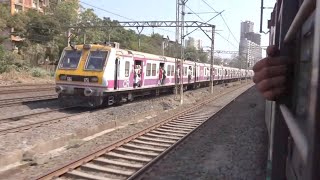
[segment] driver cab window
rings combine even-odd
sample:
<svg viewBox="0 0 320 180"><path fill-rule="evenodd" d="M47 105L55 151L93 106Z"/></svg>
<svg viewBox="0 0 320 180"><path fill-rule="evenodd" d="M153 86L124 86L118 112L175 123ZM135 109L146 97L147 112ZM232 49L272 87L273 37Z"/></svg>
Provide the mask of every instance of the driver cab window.
<svg viewBox="0 0 320 180"><path fill-rule="evenodd" d="M107 51L91 51L89 55L85 69L88 70L100 71L103 70L106 60L108 53Z"/></svg>

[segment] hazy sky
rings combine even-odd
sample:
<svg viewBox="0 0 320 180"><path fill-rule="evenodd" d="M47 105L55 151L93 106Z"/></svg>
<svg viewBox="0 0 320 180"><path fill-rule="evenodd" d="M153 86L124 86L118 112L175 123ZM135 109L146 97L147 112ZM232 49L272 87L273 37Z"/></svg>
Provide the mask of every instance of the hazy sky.
<svg viewBox="0 0 320 180"><path fill-rule="evenodd" d="M205 1L218 12L225 10L222 14L232 33L231 34L220 16L217 17L208 23L216 25L216 29L223 37L216 34L215 39L215 50L225 50L238 51L240 35L240 22L248 20L254 22L254 31L258 33L260 26L260 10L261 0L244 0L246 1L238 0L189 0L187 3L186 12L191 12L191 10L198 13L209 12L214 12L207 4L206 6ZM92 8L101 17L108 17L120 21L128 21L132 20L141 21L164 20L171 21L175 19L176 0L116 0L111 1L103 0L80 0L82 6L86 8ZM175 28L165 28L165 30L157 28L147 28L143 30L143 34L151 35L152 31L166 36L169 36L171 40L175 40ZM186 14L186 20L195 21L206 21L212 18L216 14L212 13L207 14L199 14L202 20L197 16L192 14ZM203 46L210 46L210 41L206 35L201 31L197 31L189 36L203 40ZM271 10L267 8L264 12L264 19L263 30L268 32L267 25L267 21L270 17ZM264 0L265 7L273 7L276 0ZM268 35L262 35L262 45L268 45ZM101 8L107 11L100 10L89 6L83 3L86 3ZM107 12L108 11L124 16L120 17ZM191 27L186 30L189 32L193 30Z"/></svg>

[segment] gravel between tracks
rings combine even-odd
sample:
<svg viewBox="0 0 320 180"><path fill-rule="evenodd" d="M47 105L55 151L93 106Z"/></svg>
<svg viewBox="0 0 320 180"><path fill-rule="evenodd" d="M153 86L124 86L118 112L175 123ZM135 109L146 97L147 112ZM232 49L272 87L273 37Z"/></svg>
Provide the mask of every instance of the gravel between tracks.
<svg viewBox="0 0 320 180"><path fill-rule="evenodd" d="M152 179L153 180L208 180L222 179L231 180L256 180L265 179L266 175L267 145L267 132L264 120L264 102L253 87L242 95L209 121L198 131L186 140L184 144L179 146L176 150L168 154L166 158L154 166L152 171L143 179L146 180Z"/></svg>
<svg viewBox="0 0 320 180"><path fill-rule="evenodd" d="M84 155L92 151L93 148L99 148L139 131L150 125L160 121L166 117L170 116L184 108L189 107L195 102L205 98L209 95L207 87L206 88L193 91L189 91L185 93L185 106L179 106L179 102L174 100L172 95L152 99L139 102L135 102L121 106L108 108L74 118L68 121L64 121L54 124L50 124L46 126L25 131L18 133L10 134L0 137L0 147L6 147L1 152L7 152L18 147L26 149L36 142L49 140L70 133L74 132L80 129L84 130L85 127L98 126L115 119L119 125L122 123L128 125L124 128L115 130L103 136L98 137L89 141L75 140L70 142L68 147L54 153L46 154L39 154L35 155L31 152L25 156L30 156L28 160L32 159L30 165L10 177L6 179L30 179L46 171ZM215 92L223 90L220 85L215 87ZM158 115L157 117L151 118L152 115Z"/></svg>

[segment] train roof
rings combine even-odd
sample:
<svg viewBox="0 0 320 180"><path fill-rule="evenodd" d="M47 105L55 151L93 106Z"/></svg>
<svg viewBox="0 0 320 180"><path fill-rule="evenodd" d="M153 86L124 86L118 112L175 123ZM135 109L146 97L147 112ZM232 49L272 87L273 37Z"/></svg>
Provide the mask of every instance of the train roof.
<svg viewBox="0 0 320 180"><path fill-rule="evenodd" d="M169 62L175 62L175 58L166 56L158 55L147 53L136 51L124 49L119 48L110 46L111 45L103 44L78 44L80 45L75 45L76 49L82 50L89 47L92 49L97 50L97 49L101 50L105 50L109 51L113 50L115 51L117 55L124 55L136 57L141 58L145 58L157 60L161 60ZM188 60L185 60L184 63L187 64L192 64L197 63L209 66L211 64L201 62L197 62ZM232 69L241 69L239 68L235 68L226 66L218 65L213 65L214 68L220 67ZM70 49L71 51L72 47L68 47L64 48L67 50ZM178 59L179 62L182 59Z"/></svg>

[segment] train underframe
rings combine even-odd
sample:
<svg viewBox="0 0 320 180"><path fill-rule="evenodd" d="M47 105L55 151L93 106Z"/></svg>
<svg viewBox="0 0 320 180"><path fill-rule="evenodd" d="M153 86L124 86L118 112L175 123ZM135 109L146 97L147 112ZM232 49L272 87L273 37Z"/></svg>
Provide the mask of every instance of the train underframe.
<svg viewBox="0 0 320 180"><path fill-rule="evenodd" d="M175 93L175 85L167 86L161 86L149 88L141 88L141 87L130 90L124 91L102 92L97 93L97 92L93 93L89 91L89 93L87 88L79 88L61 85L57 85L57 90L59 100L61 105L68 106L75 105L85 107L96 107L118 105L128 102L132 101L136 98L148 96L158 96L161 94ZM199 82L184 84L184 91L195 89L203 87L209 87L210 82L206 81L204 82ZM225 83L235 82L240 80L240 78L233 78L235 79L219 80L215 80L214 85ZM178 84L178 93L181 86ZM241 78L241 80L245 80L247 78Z"/></svg>

